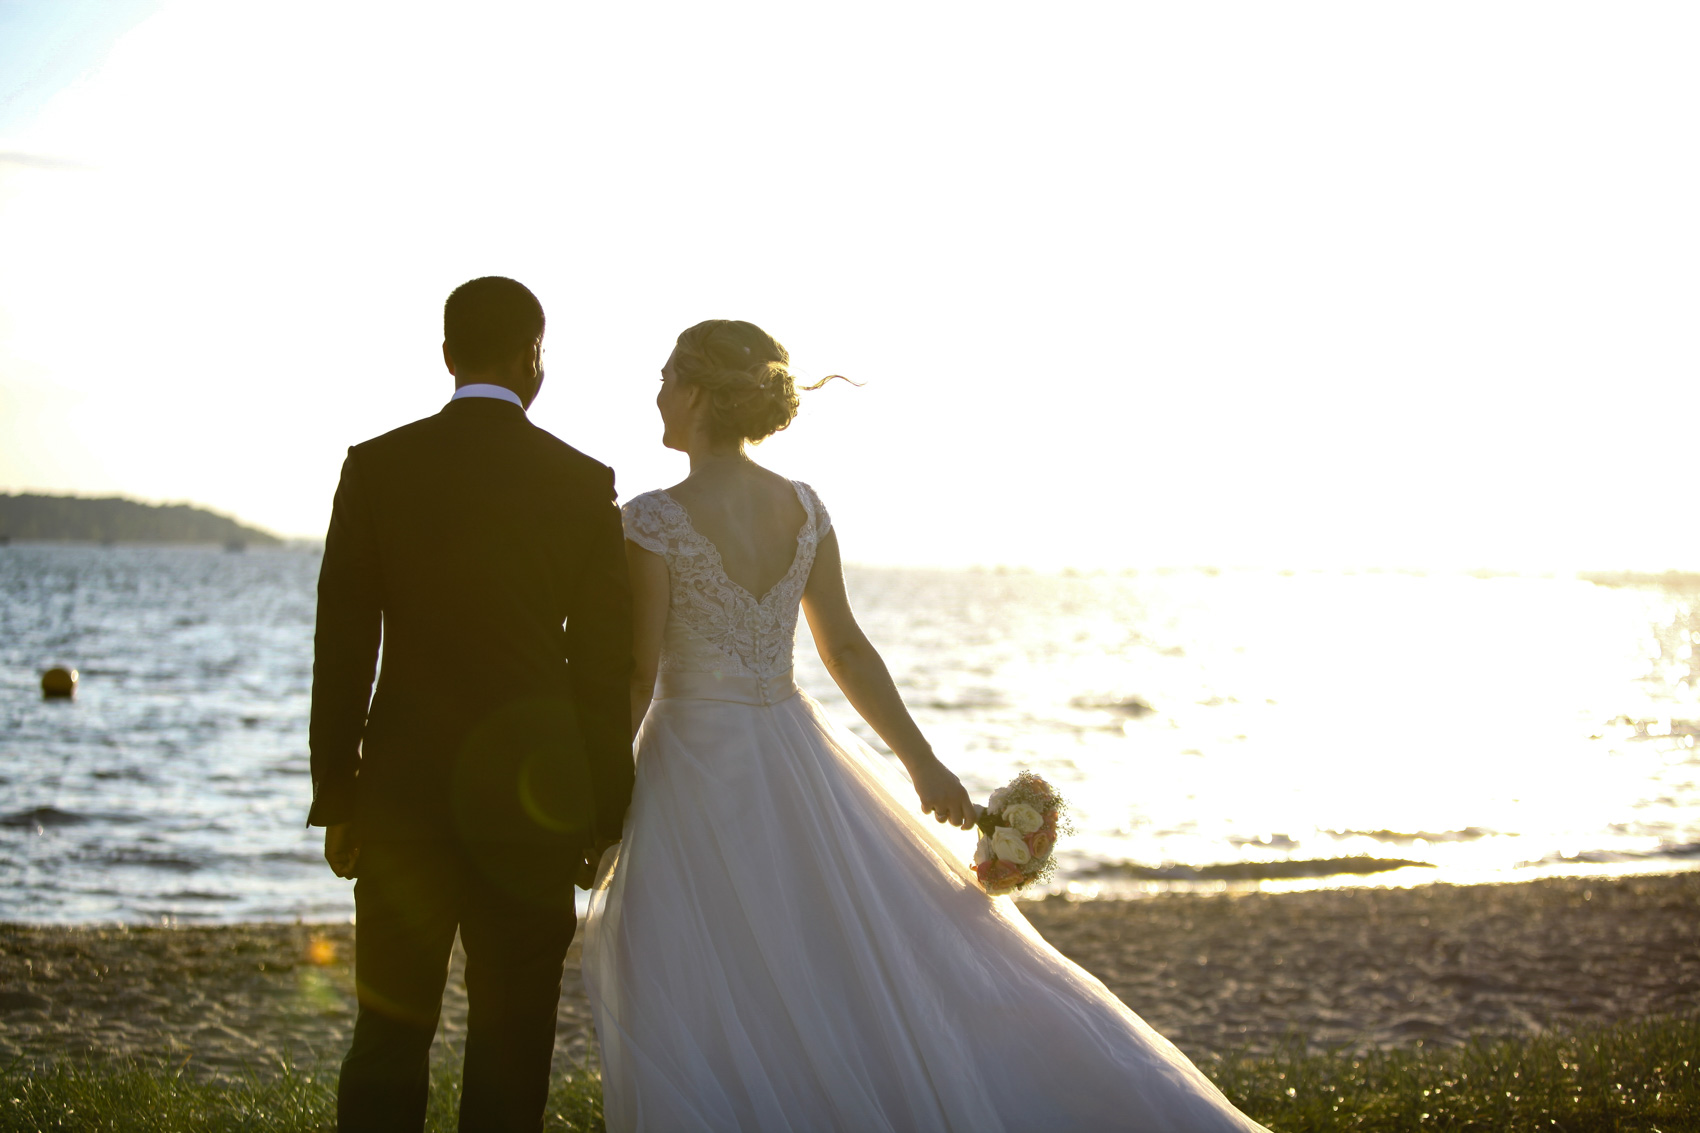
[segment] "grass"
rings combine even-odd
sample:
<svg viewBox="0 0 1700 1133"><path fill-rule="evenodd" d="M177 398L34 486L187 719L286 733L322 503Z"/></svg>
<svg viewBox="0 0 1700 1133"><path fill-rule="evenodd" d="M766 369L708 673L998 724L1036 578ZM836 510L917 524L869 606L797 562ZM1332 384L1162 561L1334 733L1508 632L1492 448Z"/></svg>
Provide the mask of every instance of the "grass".
<svg viewBox="0 0 1700 1133"><path fill-rule="evenodd" d="M1522 1040L1482 1041L1455 1048L1426 1047L1361 1055L1303 1050L1299 1044L1273 1056L1236 1056L1206 1062L1203 1068L1242 1109L1280 1133L1430 1130L1679 1133L1700 1130L1700 1017L1651 1020ZM202 1085L173 1067L90 1063L31 1073L15 1065L0 1071L0 1130L190 1130L313 1131L334 1129L334 1074L291 1067L232 1085ZM579 1070L555 1079L545 1127L551 1130L602 1130L600 1083L594 1071ZM434 1077L427 1129L453 1130L459 1075L444 1073Z"/></svg>
<svg viewBox="0 0 1700 1133"><path fill-rule="evenodd" d="M308 1070L288 1065L262 1076L252 1074L237 1084L198 1083L176 1067L91 1062L83 1064L62 1064L44 1072L28 1073L15 1066L0 1073L0 1131L186 1131L251 1131L255 1133L302 1133L335 1130L335 1066ZM600 1080L595 1072L581 1069L554 1077L544 1128L555 1133L603 1131ZM461 1078L457 1069L433 1074L425 1128L446 1133L455 1129Z"/></svg>
<svg viewBox="0 0 1700 1133"><path fill-rule="evenodd" d="M1648 1020L1519 1040L1479 1040L1462 1047L1430 1047L1369 1053L1307 1052L1298 1044L1273 1056L1220 1059L1201 1066L1237 1105L1279 1133L1358 1131L1385 1133L1438 1130L1573 1133L1632 1131L1687 1133L1700 1130L1700 1016Z"/></svg>

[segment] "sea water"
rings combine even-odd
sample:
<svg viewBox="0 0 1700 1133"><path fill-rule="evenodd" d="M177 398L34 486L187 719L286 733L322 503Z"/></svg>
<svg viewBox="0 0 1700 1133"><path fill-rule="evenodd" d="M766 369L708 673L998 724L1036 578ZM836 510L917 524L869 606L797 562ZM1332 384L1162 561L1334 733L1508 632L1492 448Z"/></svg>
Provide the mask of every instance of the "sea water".
<svg viewBox="0 0 1700 1133"><path fill-rule="evenodd" d="M1088 898L1162 889L1515 880L1556 873L1669 870L1700 865L1700 595L1659 587L1605 586L1570 577L1184 570L1092 575L850 568L851 601L935 749L980 799L1023 768L1045 775L1069 798L1075 832L1064 841L1052 890ZM323 865L320 832L302 827L310 793L306 739L317 554L307 550L223 551L199 547L0 546L0 920L47 922L344 919L352 913L351 889ZM882 753L814 657L805 628L799 642L798 682ZM74 701L43 701L38 678L51 665L75 666L83 678Z"/></svg>

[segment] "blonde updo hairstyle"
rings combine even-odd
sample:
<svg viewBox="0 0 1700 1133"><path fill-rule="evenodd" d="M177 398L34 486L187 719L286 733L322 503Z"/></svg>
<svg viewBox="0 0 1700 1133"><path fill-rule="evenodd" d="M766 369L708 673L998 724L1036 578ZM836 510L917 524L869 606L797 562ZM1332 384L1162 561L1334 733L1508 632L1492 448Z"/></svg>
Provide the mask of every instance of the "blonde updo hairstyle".
<svg viewBox="0 0 1700 1133"><path fill-rule="evenodd" d="M672 360L675 378L705 391L709 397L711 434L716 441L758 442L787 427L795 417L799 406L798 389L789 368L789 354L782 345L756 325L739 320L716 320L698 323L679 334ZM802 389L818 389L832 377Z"/></svg>

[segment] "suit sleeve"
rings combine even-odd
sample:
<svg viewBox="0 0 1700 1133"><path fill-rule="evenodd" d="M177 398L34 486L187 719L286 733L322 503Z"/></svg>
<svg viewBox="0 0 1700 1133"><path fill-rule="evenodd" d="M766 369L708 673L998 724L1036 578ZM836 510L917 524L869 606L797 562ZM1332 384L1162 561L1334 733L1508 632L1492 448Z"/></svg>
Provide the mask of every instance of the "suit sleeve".
<svg viewBox="0 0 1700 1133"><path fill-rule="evenodd" d="M307 824L321 827L348 821L355 815L355 788L360 762L360 751L377 663L382 621L378 561L368 502L365 498L353 449L342 467L319 576L309 737L313 799Z"/></svg>
<svg viewBox="0 0 1700 1133"><path fill-rule="evenodd" d="M578 584L571 587L565 637L568 668L595 795L595 836L608 840L619 839L632 792L634 778L629 684L632 667L631 600L620 511L615 500L613 471L607 468L603 499L593 505L584 529L586 544Z"/></svg>

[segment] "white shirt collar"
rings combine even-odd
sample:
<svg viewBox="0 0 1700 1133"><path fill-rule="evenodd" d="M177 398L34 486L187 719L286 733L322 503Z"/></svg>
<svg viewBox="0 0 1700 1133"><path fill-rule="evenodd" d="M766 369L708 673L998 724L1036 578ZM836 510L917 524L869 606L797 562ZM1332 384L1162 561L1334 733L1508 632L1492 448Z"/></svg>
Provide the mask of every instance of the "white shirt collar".
<svg viewBox="0 0 1700 1133"><path fill-rule="evenodd" d="M476 397L498 399L508 401L524 410L524 406L519 396L509 388L489 383L471 383L457 388L453 394L451 400Z"/></svg>

